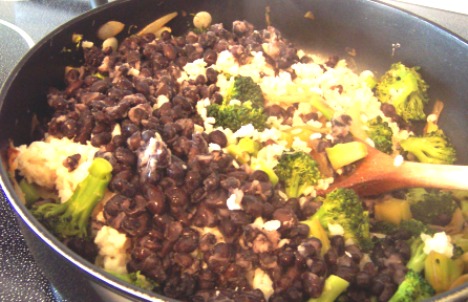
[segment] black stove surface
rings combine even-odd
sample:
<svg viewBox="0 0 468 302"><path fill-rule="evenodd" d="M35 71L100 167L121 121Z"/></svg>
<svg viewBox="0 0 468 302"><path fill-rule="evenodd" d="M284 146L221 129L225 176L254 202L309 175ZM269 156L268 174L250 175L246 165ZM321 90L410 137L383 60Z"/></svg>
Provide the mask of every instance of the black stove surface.
<svg viewBox="0 0 468 302"><path fill-rule="evenodd" d="M58 26L78 15L91 9L93 5L107 1L104 0L0 0L0 88L12 69L32 45ZM0 301L64 301L49 283L35 263L19 230L14 214L0 189ZM458 14L411 5L402 4L394 1L386 0L380 0L398 6L434 21L468 39L468 33L466 29L467 15Z"/></svg>

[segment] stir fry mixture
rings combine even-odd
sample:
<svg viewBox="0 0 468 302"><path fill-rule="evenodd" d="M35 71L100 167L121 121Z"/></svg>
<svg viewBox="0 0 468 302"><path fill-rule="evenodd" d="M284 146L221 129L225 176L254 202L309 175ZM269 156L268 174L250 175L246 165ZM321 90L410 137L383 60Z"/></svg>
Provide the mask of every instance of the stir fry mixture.
<svg viewBox="0 0 468 302"><path fill-rule="evenodd" d="M221 24L211 24L211 16L204 11L195 16L193 29L180 36L173 35L170 28L163 26L177 15L170 14L118 43L115 37L125 26L116 21L105 24L98 34L105 42L77 40L84 54L84 64L67 68L64 89L52 88L47 101L54 114L36 129L42 138L30 144L10 147L10 168L32 213L52 232L77 253L112 274L137 286L183 301L417 301L448 290L466 281L468 277L468 237L465 226L468 213L468 192L412 188L369 198L361 198L352 189L340 188L327 192L327 188L340 176L350 174L367 154L367 145L394 156L396 166L405 160L437 164L452 164L456 158L455 151L437 121L444 103L438 101L430 114L426 84L417 69L396 61L385 74L377 77L370 71L355 73L338 57L322 58L299 50L274 28L256 29L247 21L235 21L229 29ZM415 132L418 124L426 124L423 131Z"/></svg>

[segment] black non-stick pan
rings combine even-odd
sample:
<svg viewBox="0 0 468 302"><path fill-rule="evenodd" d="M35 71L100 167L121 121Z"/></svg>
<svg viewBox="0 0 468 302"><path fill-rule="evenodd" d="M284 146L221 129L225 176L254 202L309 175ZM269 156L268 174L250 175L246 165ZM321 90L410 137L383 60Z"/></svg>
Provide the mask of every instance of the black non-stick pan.
<svg viewBox="0 0 468 302"><path fill-rule="evenodd" d="M169 23L174 35L183 33L191 24L192 14L202 10L209 11L215 23L224 23L228 29L235 19L247 20L259 28L265 27L267 11L272 25L278 28L287 38L308 51L348 59L356 70L370 69L379 75L394 62L401 61L409 65L422 66L421 72L429 84L431 99L443 99L446 106L440 123L454 143L459 155L458 164L468 164L468 45L466 41L425 20L375 1L360 0L168 0L124 0L105 5L87 13L58 28L43 39L23 58L5 83L0 96L0 144L3 155L10 141L17 145L32 142L32 123L34 113L40 118L48 116L46 97L49 87L64 87L63 79L65 66L78 66L82 59L71 38L74 33L82 34L86 40L97 41L96 32L100 25L110 20L118 20L135 30L168 13L178 10L179 16ZM73 253L36 221L20 201L8 176L6 163L2 162L1 177L3 188L17 214L25 238L35 258L48 278L63 296L71 301L99 301L156 300L165 298L125 284ZM464 286L443 295L453 300L467 298L468 287ZM313 18L303 17L308 12L312 12Z"/></svg>

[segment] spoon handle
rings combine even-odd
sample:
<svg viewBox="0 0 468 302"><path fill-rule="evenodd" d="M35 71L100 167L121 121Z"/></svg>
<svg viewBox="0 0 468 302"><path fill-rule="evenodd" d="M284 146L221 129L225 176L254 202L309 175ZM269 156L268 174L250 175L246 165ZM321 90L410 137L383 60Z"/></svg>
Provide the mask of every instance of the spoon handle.
<svg viewBox="0 0 468 302"><path fill-rule="evenodd" d="M424 164L412 162L406 162L401 165L400 172L406 180L407 184L413 187L441 188L448 189L455 189L468 190L468 166L450 165L428 164Z"/></svg>
<svg viewBox="0 0 468 302"><path fill-rule="evenodd" d="M445 189L454 190L452 189L468 190L468 166L429 164L425 164L413 162L404 162L402 165L397 167L388 165L382 165L382 170L367 178L363 177L361 182L351 182L350 184L344 183L344 186L352 187L360 196L368 196L375 195L403 188L419 187Z"/></svg>

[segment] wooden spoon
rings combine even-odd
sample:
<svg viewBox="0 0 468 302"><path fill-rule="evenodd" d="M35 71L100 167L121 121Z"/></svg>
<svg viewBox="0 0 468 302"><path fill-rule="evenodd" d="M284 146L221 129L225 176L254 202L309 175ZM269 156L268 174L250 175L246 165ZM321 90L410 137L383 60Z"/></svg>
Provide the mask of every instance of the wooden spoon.
<svg viewBox="0 0 468 302"><path fill-rule="evenodd" d="M369 196L383 193L398 189L414 187L436 188L443 189L457 189L468 190L468 166L452 165L426 164L422 163L405 161L399 165L395 163L395 158L376 149L371 147L366 144L368 148L368 155L358 163L355 171L348 175L342 177L338 177L334 183L326 190L317 192L320 196L337 188L342 187L354 189L359 196Z"/></svg>

